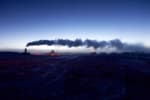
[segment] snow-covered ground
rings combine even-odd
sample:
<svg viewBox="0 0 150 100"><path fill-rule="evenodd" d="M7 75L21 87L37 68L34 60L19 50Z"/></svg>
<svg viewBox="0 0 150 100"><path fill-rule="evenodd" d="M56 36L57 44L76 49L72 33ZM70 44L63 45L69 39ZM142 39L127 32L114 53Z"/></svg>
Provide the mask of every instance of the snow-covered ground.
<svg viewBox="0 0 150 100"><path fill-rule="evenodd" d="M0 99L4 98L5 100L9 99L20 100L30 100L28 99L37 100L96 100L146 100L150 99L149 92L150 94L150 54L140 54L136 53L132 54L103 54L95 55L97 54L89 55L65 55L53 57L49 56L37 56L18 54L2 54L1 52L0 57Z"/></svg>

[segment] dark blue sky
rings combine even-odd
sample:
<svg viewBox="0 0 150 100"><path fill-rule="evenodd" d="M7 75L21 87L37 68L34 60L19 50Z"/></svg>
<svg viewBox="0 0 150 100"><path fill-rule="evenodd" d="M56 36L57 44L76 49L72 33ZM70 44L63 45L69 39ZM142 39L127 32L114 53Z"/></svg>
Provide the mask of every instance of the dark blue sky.
<svg viewBox="0 0 150 100"><path fill-rule="evenodd" d="M100 40L109 40L117 38L125 42L133 43L137 43L142 42L146 45L150 45L150 39L149 41L150 33L150 0L0 0L0 41L1 45L0 48L21 48L25 46L27 42L35 40L44 39L51 39L62 38L73 39L78 38L87 39L85 38Z"/></svg>

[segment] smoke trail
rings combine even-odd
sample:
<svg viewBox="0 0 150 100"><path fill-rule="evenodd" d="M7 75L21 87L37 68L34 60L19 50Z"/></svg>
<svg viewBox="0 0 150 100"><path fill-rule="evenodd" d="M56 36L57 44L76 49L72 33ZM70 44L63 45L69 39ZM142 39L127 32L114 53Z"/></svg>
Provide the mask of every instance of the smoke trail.
<svg viewBox="0 0 150 100"><path fill-rule="evenodd" d="M27 45L27 47L31 46L46 45L50 46L53 45L61 45L71 47L76 47L81 46L92 47L98 50L102 51L106 52L104 51L108 52L109 50L113 50L114 53L114 51L119 52L148 52L148 53L150 52L150 48L146 47L142 45L134 44L129 44L121 42L119 39L116 39L108 41L102 41L92 40L88 39L83 41L84 40L78 39L74 40L64 39L59 39L55 40L42 40L34 41L27 43L26 47Z"/></svg>
<svg viewBox="0 0 150 100"><path fill-rule="evenodd" d="M99 42L95 40L90 40L88 39L84 41L80 40L82 39L77 39L73 41L74 40L64 39L59 39L55 40L42 40L34 41L27 43L26 47L27 45L27 47L30 46L45 45L50 45L48 46L55 45L62 45L70 47L84 46L98 48L99 47L103 47L108 44L106 41L99 41Z"/></svg>

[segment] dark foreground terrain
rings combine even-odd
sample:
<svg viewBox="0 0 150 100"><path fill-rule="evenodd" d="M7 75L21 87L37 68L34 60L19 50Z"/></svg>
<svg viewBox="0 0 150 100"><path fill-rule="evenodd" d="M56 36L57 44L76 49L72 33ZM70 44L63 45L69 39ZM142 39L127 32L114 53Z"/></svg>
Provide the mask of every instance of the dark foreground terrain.
<svg viewBox="0 0 150 100"><path fill-rule="evenodd" d="M53 57L49 56L35 56L13 53L0 53L0 100L30 100L28 99L37 100L150 100L150 54L129 53L119 54L114 54L106 55L108 54L92 55L66 55Z"/></svg>

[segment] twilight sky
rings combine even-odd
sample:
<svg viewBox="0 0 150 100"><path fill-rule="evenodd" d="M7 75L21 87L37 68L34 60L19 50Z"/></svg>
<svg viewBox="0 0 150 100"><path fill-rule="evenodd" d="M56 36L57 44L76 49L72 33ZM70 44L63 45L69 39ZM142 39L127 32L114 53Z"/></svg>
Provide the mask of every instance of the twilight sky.
<svg viewBox="0 0 150 100"><path fill-rule="evenodd" d="M77 39L75 38L87 39L85 38L100 40L109 40L117 38L124 42L133 43L142 43L146 45L150 46L150 1L148 0L0 0L0 49L11 48L24 48L27 42L35 40L46 39L55 39L59 38L70 39Z"/></svg>

